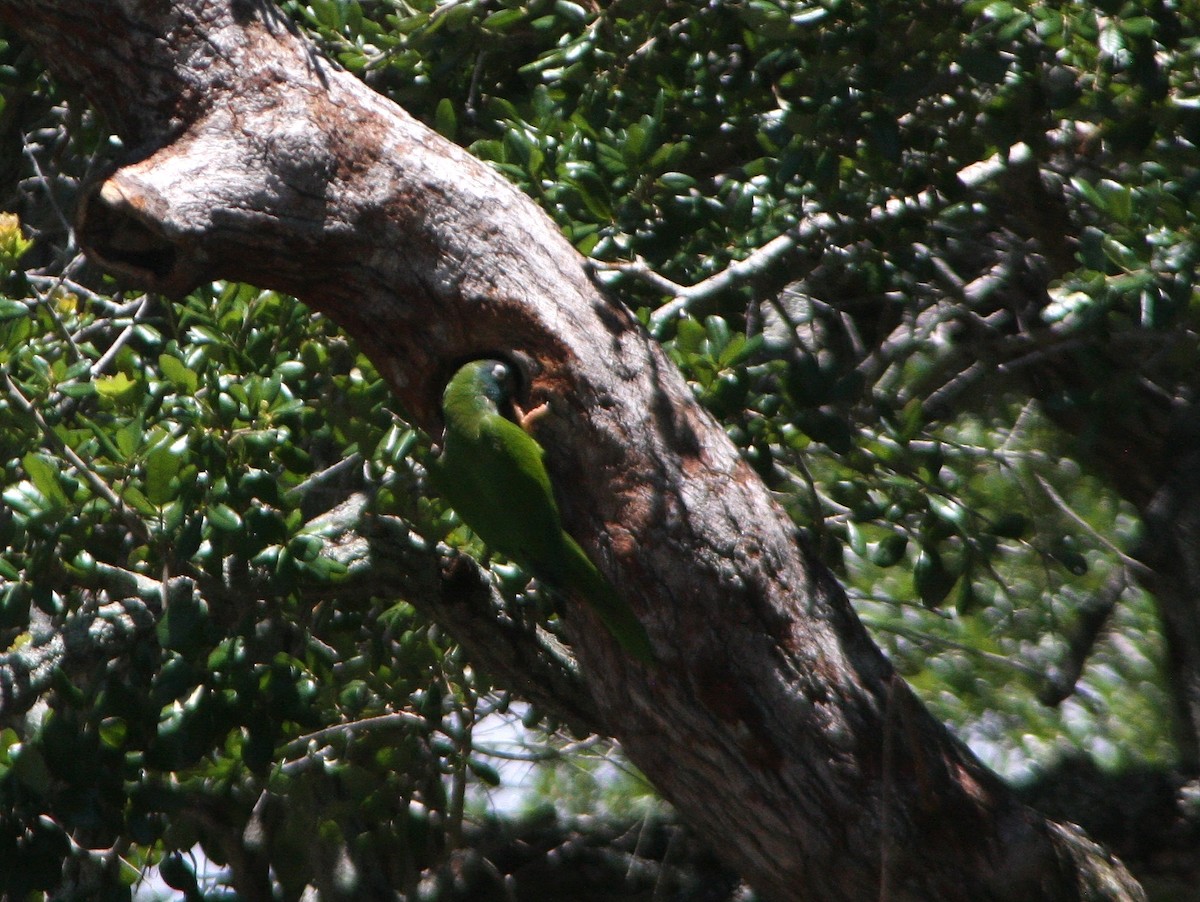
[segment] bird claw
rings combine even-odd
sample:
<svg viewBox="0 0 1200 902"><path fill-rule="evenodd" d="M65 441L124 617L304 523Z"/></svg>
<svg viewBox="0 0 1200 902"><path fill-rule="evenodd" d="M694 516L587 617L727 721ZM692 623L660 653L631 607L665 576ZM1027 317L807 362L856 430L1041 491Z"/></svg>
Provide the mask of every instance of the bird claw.
<svg viewBox="0 0 1200 902"><path fill-rule="evenodd" d="M518 406L514 404L514 412L516 416L516 422L525 432L530 432L531 427L536 421L549 413L549 404L544 402L528 411L524 411Z"/></svg>

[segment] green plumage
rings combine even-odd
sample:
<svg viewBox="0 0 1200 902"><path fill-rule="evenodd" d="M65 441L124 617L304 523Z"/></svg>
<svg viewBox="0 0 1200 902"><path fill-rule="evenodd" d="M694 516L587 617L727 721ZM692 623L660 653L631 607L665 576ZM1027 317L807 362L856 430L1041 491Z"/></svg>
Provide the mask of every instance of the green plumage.
<svg viewBox="0 0 1200 902"><path fill-rule="evenodd" d="M445 433L442 453L432 469L435 484L464 521L485 544L533 573L557 591L576 594L589 603L625 650L639 660L650 661L653 655L645 631L626 603L563 527L540 445L516 423L502 415L512 411L512 375L508 365L496 360L475 360L463 366L448 383L443 398Z"/></svg>

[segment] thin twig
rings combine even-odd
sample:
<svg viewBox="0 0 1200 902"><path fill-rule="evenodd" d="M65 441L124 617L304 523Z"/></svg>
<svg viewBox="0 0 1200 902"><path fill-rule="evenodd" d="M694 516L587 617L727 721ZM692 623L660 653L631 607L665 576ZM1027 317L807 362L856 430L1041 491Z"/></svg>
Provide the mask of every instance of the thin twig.
<svg viewBox="0 0 1200 902"><path fill-rule="evenodd" d="M37 156L26 134L22 133L21 137L23 148L23 152L45 190L51 208L68 238L67 250L75 253L74 231L69 218L62 209L50 188L50 180L41 169Z"/></svg>
<svg viewBox="0 0 1200 902"><path fill-rule="evenodd" d="M312 745L324 745L330 740L338 737L349 738L361 733L408 728L426 731L430 724L425 718L410 712L392 712L355 721L335 724L298 737L285 745L279 751L279 757L284 758L305 754Z"/></svg>
<svg viewBox="0 0 1200 902"><path fill-rule="evenodd" d="M649 327L652 334L658 336L669 321L682 315L691 307L700 302L730 288L746 279L760 274L795 249L806 234L816 234L817 228L806 222L806 227L794 232L781 234L753 252L744 259L732 262L722 271L694 285L677 290L673 299L659 308L651 315Z"/></svg>
<svg viewBox="0 0 1200 902"><path fill-rule="evenodd" d="M848 224L849 220L832 213L813 210L797 226L772 239L741 260L732 262L724 270L690 286L680 286L655 272L640 259L632 263L594 264L599 268L629 273L656 287L673 298L650 315L650 332L659 338L663 328L670 320L683 314L696 304L749 278L759 275L798 247L808 247L820 240L828 241L836 231ZM938 210L949 202L945 196L934 190L930 189L908 197L894 197L872 208L854 222L866 221L877 225L898 219L915 212L927 214ZM968 187L975 187L993 176L992 167L981 175L967 168L959 174L960 181ZM1001 169L1006 165L1003 161L995 161Z"/></svg>
<svg viewBox="0 0 1200 902"><path fill-rule="evenodd" d="M31 286L39 303L50 317L58 334L64 341L69 349L71 358L75 361L84 360L84 355L76 342L74 337L63 321L51 300L54 292L44 293L38 290L36 286Z"/></svg>
<svg viewBox="0 0 1200 902"><path fill-rule="evenodd" d="M122 332L106 351L91 367L91 374L93 378L104 373L123 347L133 336L138 322L149 306L152 295L147 294L142 297L141 301L133 315L132 321Z"/></svg>
<svg viewBox="0 0 1200 902"><path fill-rule="evenodd" d="M1052 503L1106 548L1115 554L1126 567L1140 576L1153 576L1153 571L1149 567L1133 558L1100 533L1070 506L1045 478L1038 473L1035 478Z"/></svg>
<svg viewBox="0 0 1200 902"><path fill-rule="evenodd" d="M947 638L925 633L917 630L891 623L877 622L871 620L870 625L872 629L898 635L923 645L932 644L974 656L996 666L1023 674L1040 683L1044 681L1045 675L1041 670L1021 663L1011 657L991 652Z"/></svg>

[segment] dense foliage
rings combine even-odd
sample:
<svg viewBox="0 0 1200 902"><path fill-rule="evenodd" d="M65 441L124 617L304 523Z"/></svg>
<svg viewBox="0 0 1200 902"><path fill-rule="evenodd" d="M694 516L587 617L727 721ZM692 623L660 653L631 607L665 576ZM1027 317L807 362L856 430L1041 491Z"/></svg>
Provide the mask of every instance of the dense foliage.
<svg viewBox="0 0 1200 902"><path fill-rule="evenodd" d="M1194 392L1197 179L1190 162L1200 131L1200 6L1193 3L777 2L577 5L569 0L322 2L282 4L344 65L524 186L667 347L697 393L848 587L876 636L924 698L1004 774L1023 777L1071 752L1110 766L1172 762L1170 703L1153 600L1137 588L1141 470L1115 480L1106 442L1113 431L1153 432L1163 409ZM77 258L64 225L77 184L107 147L101 126L58 93L26 51L0 42L0 206L22 216L0 220L0 489L0 628L7 661L45 659L21 705L0 713L0 882L12 898L64 884L120 899L148 864L193 899L192 849L289 899L313 883L331 900L389 886L414 898L451 898L488 870L486 800L504 747L478 739L477 727L512 715L509 699L403 597L380 592L369 560L338 540L373 513L403 521L420 549L482 550L424 486L424 439L407 426L369 363L329 324L290 299L241 285L210 285L178 304L117 290ZM626 816L649 803L641 783L622 783L564 739L542 734L515 757L545 758L542 799ZM519 572L495 560L510 617L547 615ZM694 876L662 866L650 876L682 892ZM51 641L55 634L69 637L70 667Z"/></svg>

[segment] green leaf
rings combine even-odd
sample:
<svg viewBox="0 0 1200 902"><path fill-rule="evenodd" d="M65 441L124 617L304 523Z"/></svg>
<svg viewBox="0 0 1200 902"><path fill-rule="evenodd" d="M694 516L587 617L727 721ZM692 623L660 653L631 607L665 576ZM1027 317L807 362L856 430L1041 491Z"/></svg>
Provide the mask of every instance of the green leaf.
<svg viewBox="0 0 1200 902"><path fill-rule="evenodd" d="M474 18L476 12L473 2L457 2L440 5L430 28L431 32L439 27L444 27L452 32L459 30Z"/></svg>
<svg viewBox="0 0 1200 902"><path fill-rule="evenodd" d="M1082 576L1087 574L1089 567L1086 557L1078 551L1070 548L1060 548L1054 552L1054 556L1073 576Z"/></svg>
<svg viewBox="0 0 1200 902"><path fill-rule="evenodd" d="M718 360L718 365L723 368L730 368L737 367L758 353L765 343L765 338L761 333L748 337L742 333L736 333L720 354Z"/></svg>
<svg viewBox="0 0 1200 902"><path fill-rule="evenodd" d="M22 457L22 464L32 483L54 508L60 510L69 506L69 501L60 483L57 465L49 456L36 452L31 452Z"/></svg>
<svg viewBox="0 0 1200 902"><path fill-rule="evenodd" d="M110 717L103 720L100 725L99 736L103 744L111 748L122 748L128 731L126 721L117 717Z"/></svg>
<svg viewBox="0 0 1200 902"><path fill-rule="evenodd" d="M705 321L705 330L709 345L709 352L711 356L718 356L727 346L732 338L732 332L726 320L718 316L708 316Z"/></svg>
<svg viewBox="0 0 1200 902"><path fill-rule="evenodd" d="M925 547L919 553L913 569L914 587L919 599L929 608L938 608L949 594L955 583L957 578L946 569L936 549Z"/></svg>
<svg viewBox="0 0 1200 902"><path fill-rule="evenodd" d="M676 351L686 355L698 354L706 337L706 328L690 316L678 321L677 330L674 346Z"/></svg>
<svg viewBox="0 0 1200 902"><path fill-rule="evenodd" d="M240 750L241 757L244 764L254 773L262 775L267 772L274 758L275 750L275 742L271 730L252 727L245 743Z"/></svg>
<svg viewBox="0 0 1200 902"><path fill-rule="evenodd" d="M32 591L28 583L17 582L9 585L5 591L0 594L0 629L22 631L28 629L30 619Z"/></svg>
<svg viewBox="0 0 1200 902"><path fill-rule="evenodd" d="M236 532L242 528L242 520L238 513L226 504L218 503L209 507L207 514L208 521L216 528L226 532Z"/></svg>
<svg viewBox="0 0 1200 902"><path fill-rule="evenodd" d="M25 304L5 298L0 298L0 321L8 320L29 315L29 309Z"/></svg>
<svg viewBox="0 0 1200 902"><path fill-rule="evenodd" d="M824 19L829 16L831 11L821 6L798 7L798 9L791 14L791 22L796 25L802 26L811 25Z"/></svg>
<svg viewBox="0 0 1200 902"><path fill-rule="evenodd" d="M937 517L948 523L960 527L965 525L968 512L957 500L932 494L929 498L929 508Z"/></svg>
<svg viewBox="0 0 1200 902"><path fill-rule="evenodd" d="M604 180L591 167L581 166L573 168L571 177L566 180L577 192L585 207L595 220L606 222L613 220L614 213L607 197L608 188Z"/></svg>
<svg viewBox="0 0 1200 902"><path fill-rule="evenodd" d="M1137 37L1149 37L1154 34L1156 27L1156 22L1151 16L1137 16L1118 21L1118 28L1125 34Z"/></svg>
<svg viewBox="0 0 1200 902"><path fill-rule="evenodd" d="M177 493L172 488L172 481L179 473L184 457L184 448L181 443L161 444L148 454L146 466L146 496L151 504L161 507L174 498Z"/></svg>
<svg viewBox="0 0 1200 902"><path fill-rule="evenodd" d="M681 193L687 191L697 185L696 179L685 173L674 171L666 172L659 176L658 182L670 190Z"/></svg>
<svg viewBox="0 0 1200 902"><path fill-rule="evenodd" d="M46 792L50 789L53 779L44 757L39 749L27 743L22 743L11 748L10 753L13 773L19 781L36 793L41 794Z"/></svg>
<svg viewBox="0 0 1200 902"><path fill-rule="evenodd" d="M1117 56L1125 49L1125 40L1119 27L1108 26L1101 30L1098 41L1100 49L1106 54L1110 56Z"/></svg>
<svg viewBox="0 0 1200 902"><path fill-rule="evenodd" d="M457 133L457 123L454 105L449 98L443 98L436 107L434 124L437 131L450 140L454 140Z"/></svg>
<svg viewBox="0 0 1200 902"><path fill-rule="evenodd" d="M158 506L151 503L142 491L133 485L126 485L121 492L122 500L138 512L145 516L156 517L159 512Z"/></svg>
<svg viewBox="0 0 1200 902"><path fill-rule="evenodd" d="M902 533L893 533L878 542L870 554L870 561L877 566L884 568L893 566L903 558L908 542L908 537Z"/></svg>
<svg viewBox="0 0 1200 902"><path fill-rule="evenodd" d="M304 562L310 562L319 557L324 544L322 539L318 536L307 534L293 537L288 544L288 551L298 560Z"/></svg>
<svg viewBox="0 0 1200 902"><path fill-rule="evenodd" d="M635 123L628 128L626 138L622 148L622 153L626 161L632 164L638 163L646 156L650 141L650 131L643 124Z"/></svg>
<svg viewBox="0 0 1200 902"><path fill-rule="evenodd" d="M58 386L58 390L64 395L76 399L81 399L95 395L97 392L95 385L90 381L78 382L65 383Z"/></svg>
<svg viewBox="0 0 1200 902"><path fill-rule="evenodd" d="M530 140L515 127L510 126L505 129L502 139L503 156L504 162L514 162L524 166L528 163L530 152Z"/></svg>
<svg viewBox="0 0 1200 902"><path fill-rule="evenodd" d="M587 19L588 14L585 8L568 0L557 0L554 4L555 13L573 23L578 24L583 22Z"/></svg>
<svg viewBox="0 0 1200 902"><path fill-rule="evenodd" d="M207 606L202 600L192 594L183 594L170 600L165 613L156 626L159 642L162 647L185 655L199 648L204 641L209 621L209 614Z"/></svg>
<svg viewBox="0 0 1200 902"><path fill-rule="evenodd" d="M125 373L121 372L109 377L102 377L95 380L96 389L102 397L111 400L122 400L130 396L137 387L138 383L128 377Z"/></svg>
<svg viewBox="0 0 1200 902"><path fill-rule="evenodd" d="M189 899L199 894L199 889L195 872L180 853L172 853L164 858L159 864L159 873L165 883L170 887L186 894Z"/></svg>
<svg viewBox="0 0 1200 902"><path fill-rule="evenodd" d="M847 543L852 551L857 555L861 557L865 556L867 552L867 545L865 537L857 524L852 521L846 524L847 534Z"/></svg>
<svg viewBox="0 0 1200 902"><path fill-rule="evenodd" d="M471 772L485 784L492 787L498 787L501 783L501 778L499 772L492 766L484 762L474 759L468 759L467 764Z"/></svg>
<svg viewBox="0 0 1200 902"><path fill-rule="evenodd" d="M1005 514L993 521L990 531L995 535L1005 538L1020 539L1029 529L1029 518L1019 513L1012 512Z"/></svg>
<svg viewBox="0 0 1200 902"><path fill-rule="evenodd" d="M327 582L338 581L349 572L347 566L342 562L326 557L318 557L312 561L300 562L300 567L321 582Z"/></svg>
<svg viewBox="0 0 1200 902"><path fill-rule="evenodd" d="M980 599L975 591L973 582L969 579L963 579L960 583L960 587L955 600L955 610L961 616L965 616L974 612L980 605Z"/></svg>
<svg viewBox="0 0 1200 902"><path fill-rule="evenodd" d="M118 877L118 882L122 887L131 888L140 882L145 876L140 868L136 866L126 857L121 856Z"/></svg>
<svg viewBox="0 0 1200 902"><path fill-rule="evenodd" d="M484 27L494 31L503 31L520 22L526 17L526 11L518 7L500 10L485 17L482 23Z"/></svg>
<svg viewBox="0 0 1200 902"><path fill-rule="evenodd" d="M164 375L172 382L190 394L195 394L198 387L198 378L197 374L176 357L168 354L161 354L159 358L159 364Z"/></svg>
<svg viewBox="0 0 1200 902"><path fill-rule="evenodd" d="M144 438L144 424L139 420L133 420L125 426L118 429L115 435L116 448L120 455L119 459L124 460L134 454L142 445Z"/></svg>

